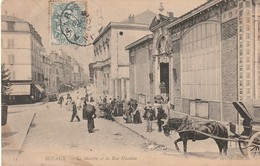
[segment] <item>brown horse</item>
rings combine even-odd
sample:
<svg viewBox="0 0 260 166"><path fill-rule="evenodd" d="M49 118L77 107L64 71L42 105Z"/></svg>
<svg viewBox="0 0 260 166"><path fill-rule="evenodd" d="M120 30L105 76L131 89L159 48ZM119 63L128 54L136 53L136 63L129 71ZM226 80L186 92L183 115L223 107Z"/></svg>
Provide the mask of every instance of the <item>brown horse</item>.
<svg viewBox="0 0 260 166"><path fill-rule="evenodd" d="M221 138L228 138L228 132L226 128L224 126L217 122L213 121L201 123L193 123L186 117L184 118L173 118L168 120L167 124L163 127L164 133L166 136L170 136L170 131L173 130L179 133L177 134L181 137L174 141L175 146L177 151L179 151L179 147L178 147L177 143L181 141L183 142L183 149L185 154L187 154L187 141L190 140L196 141L197 140L204 140L210 138L214 139L219 149L219 153L222 154L223 151L226 156L227 154L228 144L227 140L218 139Z"/></svg>

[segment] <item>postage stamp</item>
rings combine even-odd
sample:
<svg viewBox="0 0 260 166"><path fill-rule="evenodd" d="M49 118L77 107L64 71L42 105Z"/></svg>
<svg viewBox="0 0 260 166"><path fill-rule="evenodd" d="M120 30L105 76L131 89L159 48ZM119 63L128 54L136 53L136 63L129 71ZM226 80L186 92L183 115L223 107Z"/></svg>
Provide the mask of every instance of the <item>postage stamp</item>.
<svg viewBox="0 0 260 166"><path fill-rule="evenodd" d="M87 11L87 0L83 1L65 1L50 0L49 3L49 19L50 25L49 23L50 44L53 45L68 45L72 44L80 46L86 46L88 39L88 33L87 35L88 27L89 23L90 25L90 20L89 15Z"/></svg>

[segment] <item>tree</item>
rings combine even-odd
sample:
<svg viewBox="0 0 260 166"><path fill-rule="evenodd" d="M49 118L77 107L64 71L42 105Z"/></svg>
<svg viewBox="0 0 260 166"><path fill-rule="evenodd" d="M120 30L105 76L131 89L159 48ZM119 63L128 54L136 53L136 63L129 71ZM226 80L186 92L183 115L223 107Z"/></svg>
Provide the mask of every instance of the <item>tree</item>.
<svg viewBox="0 0 260 166"><path fill-rule="evenodd" d="M2 103L6 103L8 98L8 94L9 95L11 91L10 86L11 88L10 77L10 72L8 68L7 70L5 64L1 64L1 91Z"/></svg>

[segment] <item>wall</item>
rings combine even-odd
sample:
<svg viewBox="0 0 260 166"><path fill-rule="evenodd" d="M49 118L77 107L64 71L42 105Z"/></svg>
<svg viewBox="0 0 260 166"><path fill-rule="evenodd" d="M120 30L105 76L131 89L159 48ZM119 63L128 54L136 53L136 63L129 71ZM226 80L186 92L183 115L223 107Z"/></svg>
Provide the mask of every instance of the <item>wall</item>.
<svg viewBox="0 0 260 166"><path fill-rule="evenodd" d="M30 34L28 33L23 33L11 32L13 33L6 32L2 32L2 58L1 56L2 63L6 63L6 67L15 72L15 78L10 80L30 80L32 79L31 70L31 60L30 41ZM10 65L8 61L8 56L10 55L14 55L14 64ZM8 39L12 39L14 42L14 47L12 48L8 48Z"/></svg>
<svg viewBox="0 0 260 166"><path fill-rule="evenodd" d="M222 38L221 45L222 43L221 53L222 53L221 57L222 65L221 63L222 68L221 72L222 78L222 95L223 107L222 105L223 119L225 121L230 121L235 122L237 118L237 112L232 104L233 101L237 101L238 99L238 72L237 70L238 62L237 31L237 19L233 19L225 23L223 23L221 27L222 31Z"/></svg>

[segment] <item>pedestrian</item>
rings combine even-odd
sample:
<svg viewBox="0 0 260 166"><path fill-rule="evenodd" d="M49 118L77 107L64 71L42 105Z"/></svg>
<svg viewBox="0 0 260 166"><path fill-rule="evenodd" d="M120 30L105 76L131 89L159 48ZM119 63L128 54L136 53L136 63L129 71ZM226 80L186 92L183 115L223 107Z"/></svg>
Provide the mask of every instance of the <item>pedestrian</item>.
<svg viewBox="0 0 260 166"><path fill-rule="evenodd" d="M144 116L147 121L147 131L145 132L152 132L152 122L154 118L155 114L155 112L154 107L150 104L152 103L148 102L145 108L145 111Z"/></svg>
<svg viewBox="0 0 260 166"><path fill-rule="evenodd" d="M30 96L30 101L31 103L35 102L35 99L33 95Z"/></svg>
<svg viewBox="0 0 260 166"><path fill-rule="evenodd" d="M59 102L60 106L61 108L62 106L62 104L64 100L63 96L61 95L59 98L58 104Z"/></svg>
<svg viewBox="0 0 260 166"><path fill-rule="evenodd" d="M85 96L87 103L89 100L89 96L87 92L85 95Z"/></svg>
<svg viewBox="0 0 260 166"><path fill-rule="evenodd" d="M103 100L103 103L106 104L107 102L107 96L105 96Z"/></svg>
<svg viewBox="0 0 260 166"><path fill-rule="evenodd" d="M158 113L158 108L161 106L160 101L155 100L154 103L155 114L157 117ZM156 116L155 118L157 118Z"/></svg>
<svg viewBox="0 0 260 166"><path fill-rule="evenodd" d="M123 117L123 118L126 122L127 123L132 123L133 122L132 117L133 108L131 106L127 111L126 109L126 113Z"/></svg>
<svg viewBox="0 0 260 166"><path fill-rule="evenodd" d="M66 110L68 111L72 111L73 107L72 109L72 99L69 93L67 94L67 98L66 107L67 105Z"/></svg>
<svg viewBox="0 0 260 166"><path fill-rule="evenodd" d="M157 119L158 131L161 132L162 130L162 125L165 123L161 120L163 119L166 119L167 115L165 114L165 110L161 107L163 106L159 106L158 109Z"/></svg>
<svg viewBox="0 0 260 166"><path fill-rule="evenodd" d="M122 116L123 114L123 103L120 99L120 101L118 101L118 116Z"/></svg>
<svg viewBox="0 0 260 166"><path fill-rule="evenodd" d="M87 104L86 100L84 101L83 110L83 119L86 120L87 120L88 131L89 133L93 133L93 129L95 128L94 122L94 118L96 118L96 112L95 114L96 110L95 107L93 105Z"/></svg>
<svg viewBox="0 0 260 166"><path fill-rule="evenodd" d="M74 100L73 102L72 100L72 114L71 121L69 122L73 122L74 117L76 117L79 123L80 119L79 116L77 114L77 107Z"/></svg>
<svg viewBox="0 0 260 166"><path fill-rule="evenodd" d="M94 102L94 100L92 96L90 98L90 102Z"/></svg>
<svg viewBox="0 0 260 166"><path fill-rule="evenodd" d="M133 123L136 124L142 123L141 117L140 114L141 109L142 111L142 106L141 108L137 109L133 112Z"/></svg>
<svg viewBox="0 0 260 166"><path fill-rule="evenodd" d="M175 105L171 103L169 99L168 100L167 106L168 114L168 119L172 118L171 113L172 115L172 111L174 111Z"/></svg>

